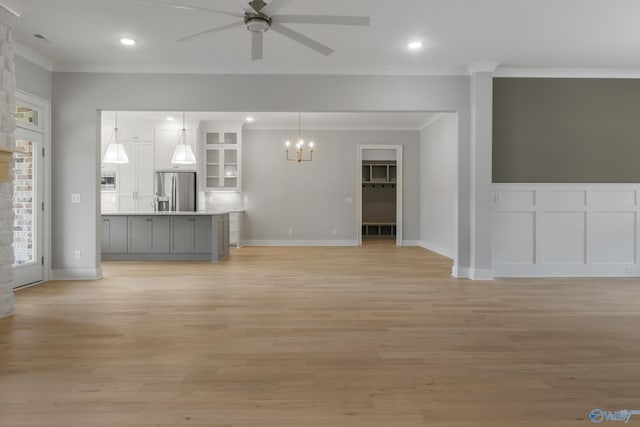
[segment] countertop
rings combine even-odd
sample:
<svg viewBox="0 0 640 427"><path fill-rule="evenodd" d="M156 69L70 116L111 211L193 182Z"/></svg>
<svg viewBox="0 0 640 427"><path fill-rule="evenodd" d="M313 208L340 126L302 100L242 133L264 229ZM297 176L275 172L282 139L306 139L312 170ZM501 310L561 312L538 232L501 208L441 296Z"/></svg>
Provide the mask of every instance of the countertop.
<svg viewBox="0 0 640 427"><path fill-rule="evenodd" d="M240 210L212 210L206 211L184 212L167 211L157 212L103 212L101 216L207 216L220 215L230 213L239 213L244 212L244 208Z"/></svg>

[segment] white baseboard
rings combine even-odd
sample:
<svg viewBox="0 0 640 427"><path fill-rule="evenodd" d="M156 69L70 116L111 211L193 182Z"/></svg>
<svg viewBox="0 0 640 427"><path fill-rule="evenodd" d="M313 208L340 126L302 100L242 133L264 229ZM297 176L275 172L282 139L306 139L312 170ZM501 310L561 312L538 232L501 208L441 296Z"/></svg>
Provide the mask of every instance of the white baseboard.
<svg viewBox="0 0 640 427"><path fill-rule="evenodd" d="M423 248L431 251L451 259L454 259L454 255L453 250L448 249L436 244L428 243L430 242L420 241L419 246Z"/></svg>
<svg viewBox="0 0 640 427"><path fill-rule="evenodd" d="M294 247L298 246L303 247L345 247L358 246L356 240L243 240L242 245L243 247L250 246L263 246L286 247Z"/></svg>
<svg viewBox="0 0 640 427"><path fill-rule="evenodd" d="M467 268L459 267L453 264L452 269L452 277L457 278L469 278L469 269Z"/></svg>
<svg viewBox="0 0 640 427"><path fill-rule="evenodd" d="M633 264L532 264L510 264L508 265L498 265L494 266L495 277L640 277L640 266Z"/></svg>
<svg viewBox="0 0 640 427"><path fill-rule="evenodd" d="M491 269L475 269L471 268L470 270L469 268L469 275L468 277L472 280L481 280L485 281L488 280L494 280L495 278L494 271Z"/></svg>
<svg viewBox="0 0 640 427"><path fill-rule="evenodd" d="M494 270L490 269L476 269L463 267L459 267L455 265L452 268L452 276L456 278L465 278L473 280L483 280L481 281L493 280L495 279Z"/></svg>
<svg viewBox="0 0 640 427"><path fill-rule="evenodd" d="M420 241L414 240L403 240L402 242L403 246L410 247L419 247L420 245Z"/></svg>
<svg viewBox="0 0 640 427"><path fill-rule="evenodd" d="M92 270L69 269L65 269L51 270L51 280L96 280L103 277L102 267Z"/></svg>

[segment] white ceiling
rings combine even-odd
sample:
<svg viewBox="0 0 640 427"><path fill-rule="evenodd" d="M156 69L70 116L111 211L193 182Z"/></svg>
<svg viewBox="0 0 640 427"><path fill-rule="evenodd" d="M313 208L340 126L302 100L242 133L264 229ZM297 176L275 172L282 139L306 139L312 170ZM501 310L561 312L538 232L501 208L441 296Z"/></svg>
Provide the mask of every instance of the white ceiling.
<svg viewBox="0 0 640 427"><path fill-rule="evenodd" d="M301 126L306 129L357 130L419 130L438 117L439 113L416 112L412 113L404 112L400 113L392 112L343 113L305 112L300 115ZM197 123L203 121L222 123L244 124L244 129L296 129L298 125L298 112L187 112L185 116L187 123ZM168 127L181 127L182 112L155 112L119 111L118 116L118 121L120 125L128 123L152 123L156 126L164 125ZM115 112L103 111L102 124L106 127L112 127L115 120ZM249 116L253 117L255 122L249 123L244 121ZM173 117L175 121L168 121L167 117Z"/></svg>
<svg viewBox="0 0 640 427"><path fill-rule="evenodd" d="M250 62L250 33L242 27L180 43L175 40L198 31L232 22L237 18L138 3L134 0L25 0L26 8L16 27L14 38L19 44L18 53L32 50L52 60L57 71L149 72L278 73L447 74L464 73L470 64L495 61L508 68L586 68L632 70L640 69L640 26L637 22L640 11L639 0L296 0L280 13L289 14L367 15L371 17L371 27L349 27L297 24L291 27L335 49L335 54L326 57L272 32L265 34L264 61ZM182 4L236 11L241 11L240 0L164 0ZM406 43L415 39L423 40L427 47L419 52L407 52ZM139 43L133 48L122 47L117 41L124 36L134 37ZM45 34L52 42L35 39L34 33Z"/></svg>

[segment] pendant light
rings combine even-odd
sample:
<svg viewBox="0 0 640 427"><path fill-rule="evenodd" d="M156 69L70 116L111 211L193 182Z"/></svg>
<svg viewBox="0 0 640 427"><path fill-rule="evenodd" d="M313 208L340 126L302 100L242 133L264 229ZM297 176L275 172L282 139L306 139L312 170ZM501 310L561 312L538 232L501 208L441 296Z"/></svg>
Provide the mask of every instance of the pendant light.
<svg viewBox="0 0 640 427"><path fill-rule="evenodd" d="M123 145L118 140L117 112L115 112L115 125L114 132L110 140L106 151L102 159L102 163L121 164L130 163L125 149Z"/></svg>
<svg viewBox="0 0 640 427"><path fill-rule="evenodd" d="M178 143L176 146L172 159L172 164L180 164L184 165L191 164L196 164L196 159L191 146L187 144L186 139L185 117L185 113L183 111L183 126L180 135Z"/></svg>
<svg viewBox="0 0 640 427"><path fill-rule="evenodd" d="M305 159L305 142L302 138L301 133L301 114L299 111L298 116L298 141L296 145L296 153L294 158L290 157L289 150L291 143L288 139L285 143L286 160L300 163L303 162L309 162L313 160L313 156L315 144L312 140L308 144L308 151L309 155Z"/></svg>

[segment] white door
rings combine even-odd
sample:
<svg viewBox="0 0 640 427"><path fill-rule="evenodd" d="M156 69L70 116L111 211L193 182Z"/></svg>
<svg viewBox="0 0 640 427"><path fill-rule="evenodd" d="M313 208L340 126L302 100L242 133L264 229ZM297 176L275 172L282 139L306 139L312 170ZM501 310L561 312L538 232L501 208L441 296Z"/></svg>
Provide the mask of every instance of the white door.
<svg viewBox="0 0 640 427"><path fill-rule="evenodd" d="M15 261L13 266L14 280L14 288L38 282L43 281L44 229L43 213L44 189L44 179L43 134L26 129L16 128L16 147L14 155L14 192L13 197L15 217L14 222L14 241L13 245Z"/></svg>

